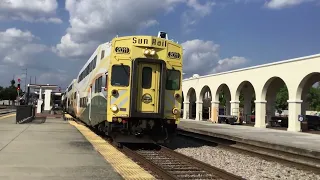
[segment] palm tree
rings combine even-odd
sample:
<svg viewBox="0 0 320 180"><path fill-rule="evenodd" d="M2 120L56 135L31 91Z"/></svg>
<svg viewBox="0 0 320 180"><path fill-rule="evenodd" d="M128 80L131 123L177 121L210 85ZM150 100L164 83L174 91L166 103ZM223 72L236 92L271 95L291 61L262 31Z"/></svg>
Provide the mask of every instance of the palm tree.
<svg viewBox="0 0 320 180"><path fill-rule="evenodd" d="M10 83L11 83L11 87L14 87L15 83L15 80L13 78Z"/></svg>

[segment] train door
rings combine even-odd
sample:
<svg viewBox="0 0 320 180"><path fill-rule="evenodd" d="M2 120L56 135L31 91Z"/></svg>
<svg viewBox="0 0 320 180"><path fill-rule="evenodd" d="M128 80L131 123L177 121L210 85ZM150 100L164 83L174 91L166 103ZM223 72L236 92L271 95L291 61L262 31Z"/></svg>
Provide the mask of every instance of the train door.
<svg viewBox="0 0 320 180"><path fill-rule="evenodd" d="M89 109L88 118L91 123L91 119L92 105L92 88L93 90L92 86L94 85L91 85L89 89L89 91L87 101L87 106L89 106Z"/></svg>
<svg viewBox="0 0 320 180"><path fill-rule="evenodd" d="M76 92L73 93L72 106L72 111L75 116L76 114L76 104L77 106L76 102L77 104L76 98L77 100Z"/></svg>
<svg viewBox="0 0 320 180"><path fill-rule="evenodd" d="M69 103L69 98L66 98L66 101L65 105L66 103L65 110L68 111Z"/></svg>
<svg viewBox="0 0 320 180"><path fill-rule="evenodd" d="M156 64L140 63L138 66L138 87L137 92L138 90L137 105L137 111L141 113L158 113L159 111L159 98L160 76L160 65Z"/></svg>
<svg viewBox="0 0 320 180"><path fill-rule="evenodd" d="M79 116L80 102L80 96L79 92L76 92L76 115Z"/></svg>

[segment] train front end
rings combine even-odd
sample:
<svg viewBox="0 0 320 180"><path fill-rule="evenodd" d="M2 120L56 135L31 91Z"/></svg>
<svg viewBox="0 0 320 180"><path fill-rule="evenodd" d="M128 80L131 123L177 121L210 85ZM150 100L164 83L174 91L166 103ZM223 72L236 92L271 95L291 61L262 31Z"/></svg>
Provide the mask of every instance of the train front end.
<svg viewBox="0 0 320 180"><path fill-rule="evenodd" d="M180 120L180 115L182 99L181 80L182 82L182 49L181 45L169 40L166 33L159 32L158 37L148 36L134 36L115 38L112 43L112 57L109 71L108 96L108 101L107 120L113 125L108 127L110 132L119 131L116 138L118 142L134 142L139 141L166 142L174 137L177 126Z"/></svg>

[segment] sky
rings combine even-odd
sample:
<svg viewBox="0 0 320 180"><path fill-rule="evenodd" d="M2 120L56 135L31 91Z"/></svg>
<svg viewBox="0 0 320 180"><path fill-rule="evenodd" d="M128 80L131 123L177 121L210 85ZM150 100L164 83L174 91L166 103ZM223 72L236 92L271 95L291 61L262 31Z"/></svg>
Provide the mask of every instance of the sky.
<svg viewBox="0 0 320 180"><path fill-rule="evenodd" d="M11 78L20 79L22 88L26 82L48 84L55 84L64 89L68 86L72 79L76 78L80 70L99 44L109 41L117 35L121 36L130 35L157 35L158 31L164 31L168 33L169 38L183 45L184 51L183 59L185 78L189 77L195 74L204 75L304 56L320 53L320 25L319 21L320 13L320 0L161 0L26 0L0 0L0 86L9 86Z"/></svg>

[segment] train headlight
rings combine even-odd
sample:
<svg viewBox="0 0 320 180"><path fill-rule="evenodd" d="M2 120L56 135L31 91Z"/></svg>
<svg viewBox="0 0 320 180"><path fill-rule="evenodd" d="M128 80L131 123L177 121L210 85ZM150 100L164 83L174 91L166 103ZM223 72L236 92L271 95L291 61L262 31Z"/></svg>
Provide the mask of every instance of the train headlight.
<svg viewBox="0 0 320 180"><path fill-rule="evenodd" d="M112 105L111 110L114 112L116 112L118 109L117 105Z"/></svg>
<svg viewBox="0 0 320 180"><path fill-rule="evenodd" d="M144 52L145 56L146 55L150 54L150 50L149 49L145 49Z"/></svg>
<svg viewBox="0 0 320 180"><path fill-rule="evenodd" d="M174 108L172 111L173 114L176 115L180 112L179 111L177 108Z"/></svg>
<svg viewBox="0 0 320 180"><path fill-rule="evenodd" d="M153 48L150 52L150 55L153 55L151 56L155 55L156 52Z"/></svg>

